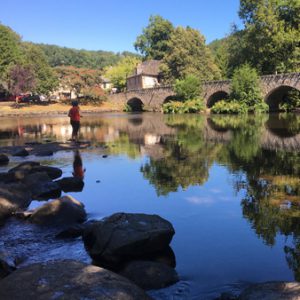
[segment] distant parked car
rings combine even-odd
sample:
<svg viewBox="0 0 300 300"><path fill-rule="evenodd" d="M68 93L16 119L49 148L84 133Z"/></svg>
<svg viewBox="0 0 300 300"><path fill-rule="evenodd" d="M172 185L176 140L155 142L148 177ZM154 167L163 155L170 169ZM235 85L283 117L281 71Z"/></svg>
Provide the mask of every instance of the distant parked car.
<svg viewBox="0 0 300 300"><path fill-rule="evenodd" d="M9 95L5 93L0 93L0 102L9 101L15 101L15 97L13 95Z"/></svg>
<svg viewBox="0 0 300 300"><path fill-rule="evenodd" d="M41 102L40 96L38 95L27 95L23 97L22 97L19 102L22 103L30 103Z"/></svg>

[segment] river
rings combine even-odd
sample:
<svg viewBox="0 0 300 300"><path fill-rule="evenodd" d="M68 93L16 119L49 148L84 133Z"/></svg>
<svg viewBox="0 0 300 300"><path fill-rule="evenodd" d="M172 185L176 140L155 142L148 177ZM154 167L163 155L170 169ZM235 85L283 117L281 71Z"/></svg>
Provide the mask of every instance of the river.
<svg viewBox="0 0 300 300"><path fill-rule="evenodd" d="M300 280L300 115L291 114L247 116L164 115L157 113L128 114L124 113L105 113L96 115L84 115L79 139L90 141L92 146L80 152L85 170L83 191L70 194L84 203L89 219L99 219L117 212L128 212L158 214L172 223L176 231L171 244L176 260L176 268L181 280L169 288L149 292L156 299L212 299L224 292L237 293L251 283L276 280ZM63 241L52 239L50 229L47 233L37 226L11 219L0 228L0 247L23 258L21 265L58 258L72 258L90 262L80 239ZM13 145L22 145L27 142L66 141L70 138L71 130L67 117L15 118L1 118L0 131L0 146ZM24 160L38 160L43 164L61 167L65 176L72 176L73 151L62 151L48 157L13 158L8 166L0 168L1 173ZM40 206L41 202L33 201L30 208ZM99 145L105 148L105 155L99 149Z"/></svg>

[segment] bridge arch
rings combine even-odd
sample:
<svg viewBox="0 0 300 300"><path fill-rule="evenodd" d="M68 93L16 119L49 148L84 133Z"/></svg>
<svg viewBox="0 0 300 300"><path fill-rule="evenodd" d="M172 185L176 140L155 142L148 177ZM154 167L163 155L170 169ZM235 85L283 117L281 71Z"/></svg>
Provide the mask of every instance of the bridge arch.
<svg viewBox="0 0 300 300"><path fill-rule="evenodd" d="M142 100L139 98L136 97L132 98L127 101L127 105L130 107L131 111L137 112L139 111L143 111L144 104Z"/></svg>
<svg viewBox="0 0 300 300"><path fill-rule="evenodd" d="M208 97L207 102L207 107L210 108L216 103L219 101L223 100L228 98L229 96L228 92L223 90L220 90L213 93Z"/></svg>
<svg viewBox="0 0 300 300"><path fill-rule="evenodd" d="M178 100L175 95L170 95L168 96L164 99L163 104L173 101L178 101Z"/></svg>
<svg viewBox="0 0 300 300"><path fill-rule="evenodd" d="M288 92L293 91L298 91L300 92L299 90L291 86L287 85L280 85L269 91L266 95L264 101L268 104L271 111L278 111L280 103L287 101L289 101L288 96Z"/></svg>

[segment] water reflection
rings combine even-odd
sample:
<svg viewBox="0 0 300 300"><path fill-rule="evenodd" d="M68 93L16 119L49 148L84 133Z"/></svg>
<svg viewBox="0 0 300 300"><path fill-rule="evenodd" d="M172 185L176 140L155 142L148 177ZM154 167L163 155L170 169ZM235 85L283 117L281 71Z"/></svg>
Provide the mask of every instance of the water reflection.
<svg viewBox="0 0 300 300"><path fill-rule="evenodd" d="M74 151L73 169L72 175L77 178L82 179L84 178L84 174L86 170L83 166L81 155L78 149Z"/></svg>
<svg viewBox="0 0 300 300"><path fill-rule="evenodd" d="M241 204L242 215L257 236L268 246L275 246L278 234L286 237L282 247L288 265L293 271L296 279L300 281L300 116L293 114L250 116L213 116L189 115L169 116L147 113L145 114L106 114L84 118L81 127L81 139L92 141L90 151L96 151L98 145L104 146L109 155L124 155L132 159L143 157L139 170L146 181L154 188L157 195L168 195L195 187L202 187L208 182L215 165L223 167L233 176L230 183L237 193L243 193ZM0 144L21 144L29 141L50 138L57 140L66 141L70 135L71 129L66 117L39 119L24 119L17 123L9 119L0 123ZM84 168L80 153L75 152L74 156L73 173L84 177ZM17 131L20 124L23 129L22 137Z"/></svg>

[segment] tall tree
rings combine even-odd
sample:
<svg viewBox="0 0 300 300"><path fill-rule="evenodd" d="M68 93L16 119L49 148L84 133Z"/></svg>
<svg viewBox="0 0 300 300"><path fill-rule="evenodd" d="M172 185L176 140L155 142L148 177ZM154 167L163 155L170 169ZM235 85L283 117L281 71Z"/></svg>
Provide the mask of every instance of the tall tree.
<svg viewBox="0 0 300 300"><path fill-rule="evenodd" d="M8 83L8 87L7 88L10 93L15 96L20 94L23 93L30 91L35 88L35 79L34 74L30 66L15 65L10 68L8 75L9 75Z"/></svg>
<svg viewBox="0 0 300 300"><path fill-rule="evenodd" d="M113 84L115 88L119 89L120 90L124 90L126 86L126 79L128 76L133 74L134 69L140 61L139 58L127 56L129 57L125 57L116 65L112 67L106 68L105 73L105 77L109 78Z"/></svg>
<svg viewBox="0 0 300 300"><path fill-rule="evenodd" d="M300 70L300 34L299 30L300 2L297 0L267 0L263 1L257 0L240 0L240 7L239 14L244 22L245 28L242 34L236 36L240 38L234 41L238 47L232 47L231 56L231 61L236 60L237 51L241 59L241 64L247 62L258 70L261 74L268 74L278 72L293 72Z"/></svg>
<svg viewBox="0 0 300 300"><path fill-rule="evenodd" d="M30 65L35 75L36 81L34 92L41 94L48 94L57 87L58 83L58 79L56 75L53 70L48 63L45 55L39 47L31 43L23 43L22 46L26 59L26 64Z"/></svg>
<svg viewBox="0 0 300 300"><path fill-rule="evenodd" d="M22 60L22 52L20 47L21 43L21 39L19 35L16 34L13 30L6 26L0 24L0 86L7 88L7 77L11 67L15 64L19 64Z"/></svg>
<svg viewBox="0 0 300 300"><path fill-rule="evenodd" d="M216 64L220 70L221 74L221 78L224 79L228 78L229 60L230 39L230 37L225 37L227 38L219 39L215 40L208 45L208 46L211 51L214 58L214 60Z"/></svg>
<svg viewBox="0 0 300 300"><path fill-rule="evenodd" d="M164 55L162 69L168 81L172 81L175 79L182 79L189 75L194 75L203 80L211 80L220 78L220 72L217 66L215 64L211 52L205 44L205 38L199 31L188 27L185 28L181 27L177 27L171 35L167 43L168 51Z"/></svg>
<svg viewBox="0 0 300 300"><path fill-rule="evenodd" d="M143 29L143 33L137 37L136 41L134 45L135 49L141 53L146 59L152 59L161 60L164 56L166 52L169 52L169 46L168 42L174 30L174 28L171 22L157 15L158 16L150 16L149 21L149 25Z"/></svg>

